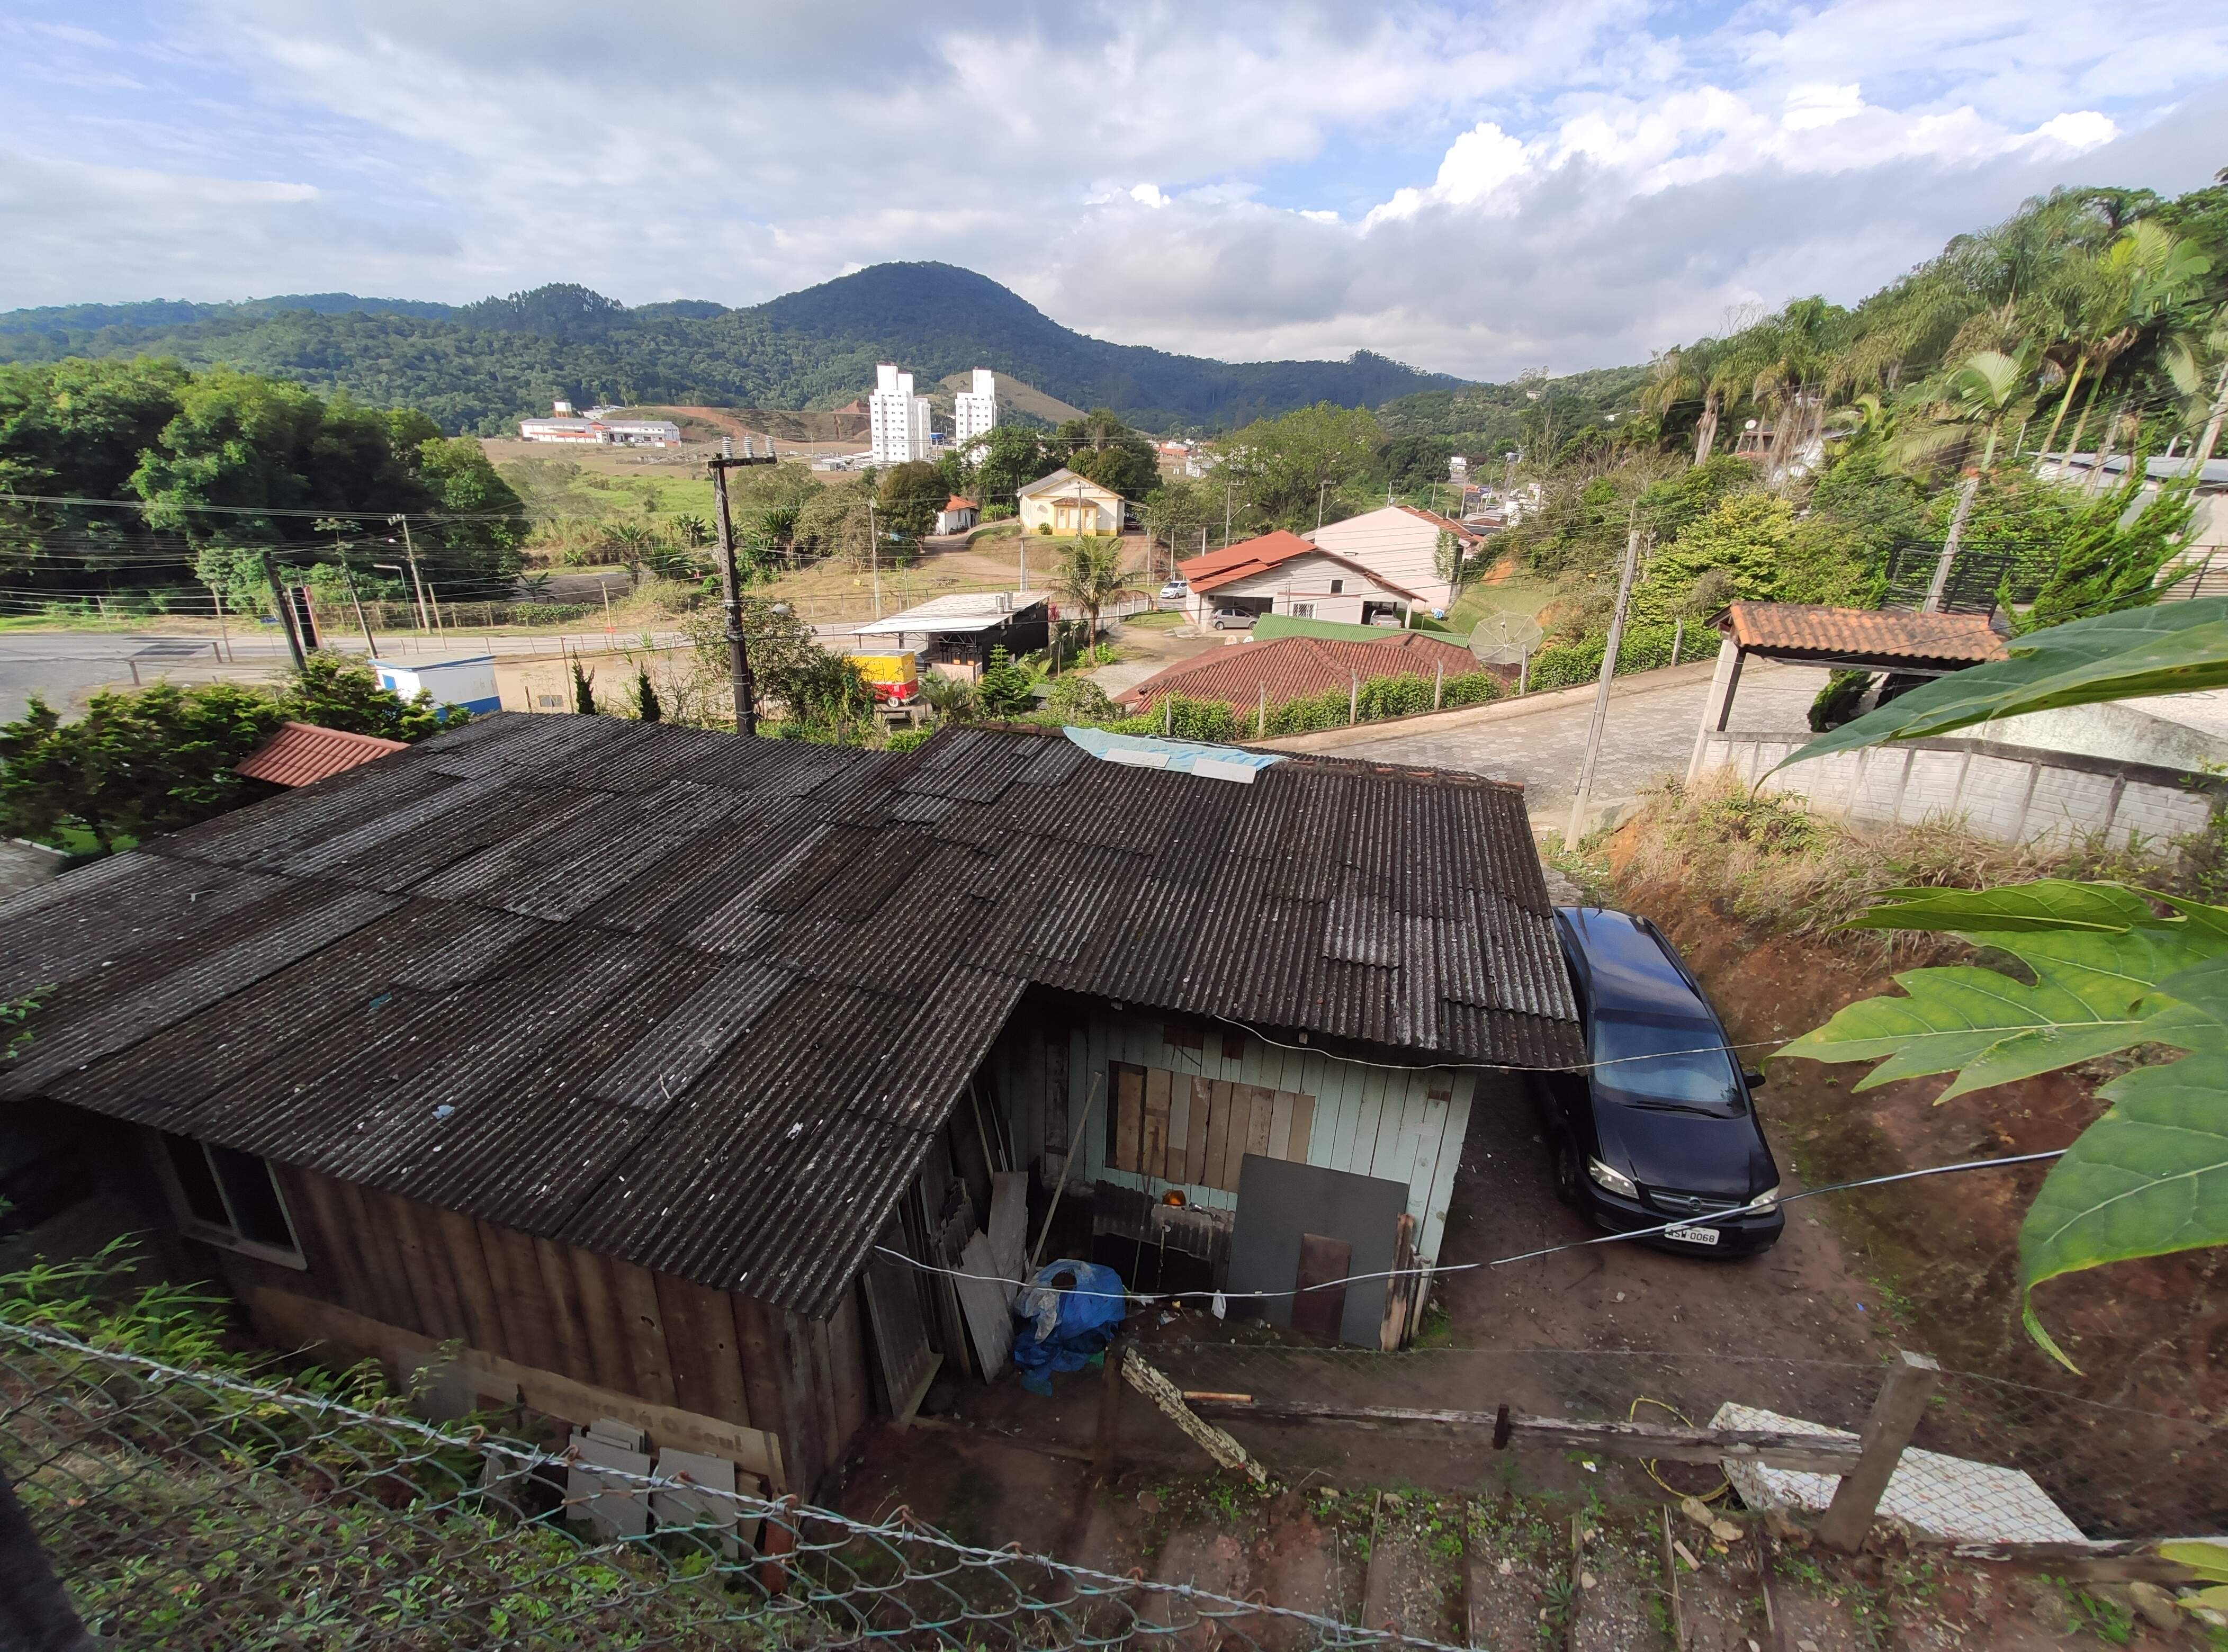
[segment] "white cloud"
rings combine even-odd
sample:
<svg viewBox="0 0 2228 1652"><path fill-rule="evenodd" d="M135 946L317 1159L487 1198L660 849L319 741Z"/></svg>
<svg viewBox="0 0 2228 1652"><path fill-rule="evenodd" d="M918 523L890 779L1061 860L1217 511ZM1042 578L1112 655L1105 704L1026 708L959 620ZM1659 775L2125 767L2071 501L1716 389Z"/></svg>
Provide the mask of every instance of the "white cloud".
<svg viewBox="0 0 2228 1652"><path fill-rule="evenodd" d="M1715 324L1725 304L1821 289L1848 300L2038 189L2089 176L2187 188L2228 148L2227 27L2154 0L2071 0L2046 16L2020 0L1751 0L1719 27L1638 0L1576 0L1555 9L1310 0L1180 9L1159 1L978 0L771 10L688 3L628 15L560 0L206 1L101 38L10 32L0 73L22 157L0 179L12 237L0 239L0 304L168 294L208 298L330 288L459 299L569 278L636 303L686 295L745 304L886 259L945 258L1005 281L1066 323L1104 336L1232 356L1381 351L1470 375L1623 361Z"/></svg>

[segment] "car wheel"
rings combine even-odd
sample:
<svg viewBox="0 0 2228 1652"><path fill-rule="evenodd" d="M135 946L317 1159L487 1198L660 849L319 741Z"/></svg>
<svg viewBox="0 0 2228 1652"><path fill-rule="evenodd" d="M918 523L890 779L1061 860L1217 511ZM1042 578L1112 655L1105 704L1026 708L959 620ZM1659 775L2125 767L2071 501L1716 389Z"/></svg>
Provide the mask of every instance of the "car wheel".
<svg viewBox="0 0 2228 1652"><path fill-rule="evenodd" d="M1581 1204L1583 1172L1576 1149L1566 1137L1557 1137L1556 1141L1554 1174L1555 1190L1559 1200L1575 1208Z"/></svg>

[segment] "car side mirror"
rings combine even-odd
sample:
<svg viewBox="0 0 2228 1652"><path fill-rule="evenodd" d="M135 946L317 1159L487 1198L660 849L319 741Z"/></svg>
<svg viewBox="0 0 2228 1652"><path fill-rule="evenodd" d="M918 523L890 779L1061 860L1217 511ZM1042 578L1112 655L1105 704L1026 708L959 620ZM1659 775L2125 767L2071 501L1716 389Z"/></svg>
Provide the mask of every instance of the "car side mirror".
<svg viewBox="0 0 2228 1652"><path fill-rule="evenodd" d="M1767 1081L1767 1076L1764 1071L1759 1068L1744 1069L1742 1076L1745 1083L1751 1089L1764 1087Z"/></svg>

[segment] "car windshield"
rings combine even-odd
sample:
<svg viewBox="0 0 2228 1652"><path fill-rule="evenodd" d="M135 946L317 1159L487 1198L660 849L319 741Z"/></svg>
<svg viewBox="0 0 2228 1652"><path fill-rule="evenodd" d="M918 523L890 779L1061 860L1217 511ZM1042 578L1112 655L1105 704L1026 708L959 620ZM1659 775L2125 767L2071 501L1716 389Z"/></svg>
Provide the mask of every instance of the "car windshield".
<svg viewBox="0 0 2228 1652"><path fill-rule="evenodd" d="M1628 1012L1597 1014L1593 1021L1591 1048L1596 1085L1620 1099L1639 1104L1694 1108L1725 1116L1737 1115L1744 1106L1738 1075L1719 1027L1710 1021L1687 1017Z"/></svg>

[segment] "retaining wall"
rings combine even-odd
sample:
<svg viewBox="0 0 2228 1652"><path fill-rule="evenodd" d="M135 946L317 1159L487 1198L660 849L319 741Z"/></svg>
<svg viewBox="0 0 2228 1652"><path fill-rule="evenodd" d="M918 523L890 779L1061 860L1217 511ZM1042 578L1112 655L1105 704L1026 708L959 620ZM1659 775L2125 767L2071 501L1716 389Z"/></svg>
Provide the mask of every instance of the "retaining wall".
<svg viewBox="0 0 2228 1652"><path fill-rule="evenodd" d="M2116 848L2139 839L2155 848L2205 829L2228 794L2228 778L2084 754L2046 752L1992 741L1943 737L1834 753L1773 772L1775 766L1814 737L1809 734L1725 732L1706 735L1700 771L1729 767L1754 786L1804 796L1816 810L1858 823L1919 823L1933 816L1962 816L1972 830L1997 841L2064 845L2100 833Z"/></svg>

